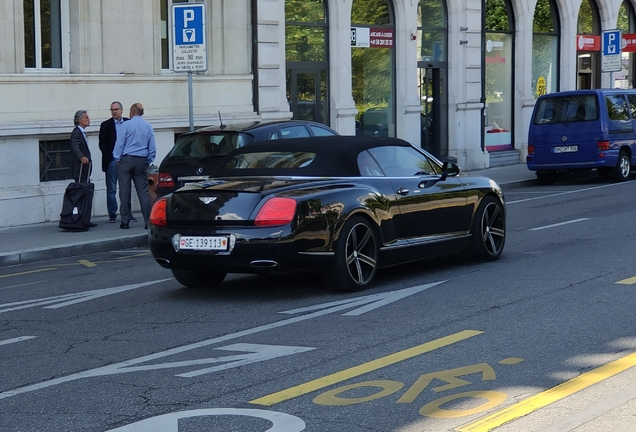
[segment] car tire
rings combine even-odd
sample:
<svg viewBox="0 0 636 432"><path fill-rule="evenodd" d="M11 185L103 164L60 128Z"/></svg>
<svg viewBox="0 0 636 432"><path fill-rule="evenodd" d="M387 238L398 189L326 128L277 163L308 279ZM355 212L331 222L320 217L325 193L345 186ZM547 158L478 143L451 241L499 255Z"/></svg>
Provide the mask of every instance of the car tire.
<svg viewBox="0 0 636 432"><path fill-rule="evenodd" d="M471 240L473 252L476 258L485 261L493 261L499 258L504 248L506 233L504 208L501 202L491 196L486 196L482 200L475 215L473 223L472 236Z"/></svg>
<svg viewBox="0 0 636 432"><path fill-rule="evenodd" d="M537 180L540 185L551 185L555 183L557 177L557 173L556 172L548 171L544 171L540 172L536 172Z"/></svg>
<svg viewBox="0 0 636 432"><path fill-rule="evenodd" d="M346 222L335 245L334 264L324 273L323 282L331 289L338 291L354 292L366 289L372 282L376 273L379 251L377 234L369 222L362 217L354 216Z"/></svg>
<svg viewBox="0 0 636 432"><path fill-rule="evenodd" d="M622 182L628 180L630 175L631 169L631 163L627 152L624 151L620 151L618 159L617 164L612 170L612 178L617 182Z"/></svg>
<svg viewBox="0 0 636 432"><path fill-rule="evenodd" d="M226 273L220 272L200 272L176 269L172 269L172 272L176 280L184 286L192 288L204 288L217 286L223 281L226 276Z"/></svg>

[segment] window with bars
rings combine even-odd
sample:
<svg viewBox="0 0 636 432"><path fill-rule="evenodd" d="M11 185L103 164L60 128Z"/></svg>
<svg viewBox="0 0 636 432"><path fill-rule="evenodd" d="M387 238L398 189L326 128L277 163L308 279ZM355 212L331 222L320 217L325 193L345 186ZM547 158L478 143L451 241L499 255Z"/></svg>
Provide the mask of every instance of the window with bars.
<svg viewBox="0 0 636 432"><path fill-rule="evenodd" d="M63 140L55 140L39 141L40 173L40 181L43 182L69 179L73 178L70 168L70 138Z"/></svg>

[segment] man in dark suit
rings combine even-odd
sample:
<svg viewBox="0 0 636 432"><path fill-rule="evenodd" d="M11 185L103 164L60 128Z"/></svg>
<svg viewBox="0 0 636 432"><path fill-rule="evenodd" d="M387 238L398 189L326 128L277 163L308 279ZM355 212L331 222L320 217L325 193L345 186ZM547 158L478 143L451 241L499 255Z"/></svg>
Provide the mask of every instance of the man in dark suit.
<svg viewBox="0 0 636 432"><path fill-rule="evenodd" d="M99 133L99 147L102 153L102 169L105 174L105 178L107 197L107 208L109 216L108 223L115 223L118 208L116 195L116 191L118 178L116 162L112 155L117 137L117 132L124 121L129 119L122 116L123 112L122 104L117 101L113 101L110 106L111 118L101 123Z"/></svg>
<svg viewBox="0 0 636 432"><path fill-rule="evenodd" d="M70 166L75 182L83 182L88 183L90 177L92 166L91 154L88 146L86 134L86 129L90 124L90 119L86 110L78 110L74 116L74 123L75 127L71 134L70 144L71 150L70 155ZM90 222L89 227L94 227L98 225Z"/></svg>

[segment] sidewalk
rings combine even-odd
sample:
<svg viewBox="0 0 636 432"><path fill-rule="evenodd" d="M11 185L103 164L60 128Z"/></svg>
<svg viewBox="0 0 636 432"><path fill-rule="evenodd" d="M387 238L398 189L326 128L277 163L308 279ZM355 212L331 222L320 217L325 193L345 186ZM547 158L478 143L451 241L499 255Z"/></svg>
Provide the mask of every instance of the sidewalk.
<svg viewBox="0 0 636 432"><path fill-rule="evenodd" d="M94 217L91 221L99 225L85 232L68 232L58 228L58 221L4 228L0 228L0 267L49 259L61 258L118 249L147 246L147 233L144 229L144 222L137 211L138 222L131 222L129 230L119 229L119 223L107 223L107 217ZM515 165L470 171L470 175L477 175L489 177L504 187L512 187L535 183L536 178L535 174L527 169L525 164Z"/></svg>

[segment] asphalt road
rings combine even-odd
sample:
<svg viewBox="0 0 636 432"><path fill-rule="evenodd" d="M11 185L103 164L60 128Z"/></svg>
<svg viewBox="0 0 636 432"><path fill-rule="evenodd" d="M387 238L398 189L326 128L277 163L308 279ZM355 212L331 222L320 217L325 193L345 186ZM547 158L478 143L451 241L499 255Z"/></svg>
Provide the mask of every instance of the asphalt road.
<svg viewBox="0 0 636 432"><path fill-rule="evenodd" d="M531 187L506 190L508 235L503 257L495 263L480 263L458 257L431 260L384 270L372 290L351 294L332 293L311 276L232 276L217 290L202 291L183 288L143 250L127 250L0 268L0 431L163 431L382 432L509 430L541 431L586 412L586 405L610 399L620 391L628 405L631 370L636 343L634 240L636 236L636 180L616 185L592 176L548 187ZM614 414L611 430L634 430L628 414L622 426L608 404L577 428L558 427L559 431L603 430L599 423ZM544 392L592 371L597 371L576 394L550 398ZM532 396L536 407L501 427L493 414L513 409ZM623 359L622 368L601 369Z"/></svg>

